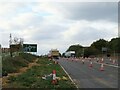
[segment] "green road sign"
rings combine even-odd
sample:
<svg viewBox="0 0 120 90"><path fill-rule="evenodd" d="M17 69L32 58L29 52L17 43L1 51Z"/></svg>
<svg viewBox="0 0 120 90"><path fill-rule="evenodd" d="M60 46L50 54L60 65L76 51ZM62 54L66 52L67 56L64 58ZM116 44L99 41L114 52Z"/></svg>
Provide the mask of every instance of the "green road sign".
<svg viewBox="0 0 120 90"><path fill-rule="evenodd" d="M102 52L107 52L107 48L106 47L102 47Z"/></svg>
<svg viewBox="0 0 120 90"><path fill-rule="evenodd" d="M37 52L37 44L23 44L23 51L26 52Z"/></svg>

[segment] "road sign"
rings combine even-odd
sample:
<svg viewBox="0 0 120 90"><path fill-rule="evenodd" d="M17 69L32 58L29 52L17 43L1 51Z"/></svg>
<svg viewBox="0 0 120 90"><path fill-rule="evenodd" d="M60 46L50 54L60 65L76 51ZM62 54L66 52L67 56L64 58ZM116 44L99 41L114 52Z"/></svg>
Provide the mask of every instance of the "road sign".
<svg viewBox="0 0 120 90"><path fill-rule="evenodd" d="M102 47L102 52L107 52L107 48L106 47Z"/></svg>
<svg viewBox="0 0 120 90"><path fill-rule="evenodd" d="M37 52L37 44L23 44L23 51L26 52Z"/></svg>
<svg viewBox="0 0 120 90"><path fill-rule="evenodd" d="M17 52L21 50L21 44L13 44L11 45L10 46L10 51L13 52Z"/></svg>

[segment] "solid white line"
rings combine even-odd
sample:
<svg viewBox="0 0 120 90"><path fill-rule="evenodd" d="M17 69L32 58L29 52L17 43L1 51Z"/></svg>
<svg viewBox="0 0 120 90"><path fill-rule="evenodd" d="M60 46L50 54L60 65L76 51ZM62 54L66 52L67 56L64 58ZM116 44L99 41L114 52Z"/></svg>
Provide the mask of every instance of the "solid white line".
<svg viewBox="0 0 120 90"><path fill-rule="evenodd" d="M112 65L108 64L103 64L105 65L114 67L119 68L120 68L119 66Z"/></svg>
<svg viewBox="0 0 120 90"><path fill-rule="evenodd" d="M65 69L59 64L64 71L68 76L73 83L76 87L77 89L78 87L72 79Z"/></svg>
<svg viewBox="0 0 120 90"><path fill-rule="evenodd" d="M120 68L119 66L112 65L103 63L104 65L111 66L116 68ZM102 64L100 63L94 62L94 63L98 64Z"/></svg>

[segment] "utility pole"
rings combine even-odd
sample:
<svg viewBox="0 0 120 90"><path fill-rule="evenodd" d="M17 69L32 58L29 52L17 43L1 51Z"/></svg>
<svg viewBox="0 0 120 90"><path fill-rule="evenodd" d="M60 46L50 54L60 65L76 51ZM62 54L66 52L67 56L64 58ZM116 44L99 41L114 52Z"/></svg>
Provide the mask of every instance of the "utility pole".
<svg viewBox="0 0 120 90"><path fill-rule="evenodd" d="M9 45L13 44L12 43L12 36L10 32L10 36Z"/></svg>
<svg viewBox="0 0 120 90"><path fill-rule="evenodd" d="M12 56L12 51L11 47L12 43L12 36L10 32L10 38L9 42L10 54L11 58Z"/></svg>

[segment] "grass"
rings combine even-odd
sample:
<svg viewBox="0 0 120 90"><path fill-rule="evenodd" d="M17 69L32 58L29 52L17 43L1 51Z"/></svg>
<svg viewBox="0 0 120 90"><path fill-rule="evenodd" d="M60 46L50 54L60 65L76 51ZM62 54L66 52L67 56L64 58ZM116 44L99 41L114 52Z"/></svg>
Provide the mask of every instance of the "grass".
<svg viewBox="0 0 120 90"><path fill-rule="evenodd" d="M36 56L30 54L24 53L20 53L20 55L15 57L7 57L3 58L2 63L2 74L3 76L8 74L9 73L17 72L21 67L25 67L28 66L28 63L31 62L36 59Z"/></svg>
<svg viewBox="0 0 120 90"><path fill-rule="evenodd" d="M62 69L59 64L54 64L53 61L50 61L46 58L40 58L37 63L40 65L38 66L34 66L30 69L26 70L28 71L20 75L15 77L16 76L13 76L9 78L9 82L7 86L9 88L75 88L75 87L68 77ZM47 80L43 80L41 77L45 75L50 75L48 74L52 73L52 70L56 70L56 76L59 77L65 76L69 79L67 80L59 80L57 85L55 85L51 84L52 78L52 77L47 78Z"/></svg>

